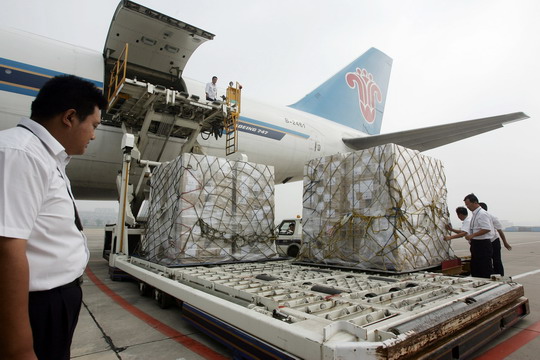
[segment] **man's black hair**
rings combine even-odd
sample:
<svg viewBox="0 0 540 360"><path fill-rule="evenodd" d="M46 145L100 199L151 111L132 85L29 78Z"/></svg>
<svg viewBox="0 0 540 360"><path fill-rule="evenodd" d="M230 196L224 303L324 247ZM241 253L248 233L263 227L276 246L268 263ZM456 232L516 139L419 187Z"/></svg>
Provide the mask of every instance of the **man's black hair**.
<svg viewBox="0 0 540 360"><path fill-rule="evenodd" d="M486 212L488 209L487 204L483 202L479 202L479 206L482 207Z"/></svg>
<svg viewBox="0 0 540 360"><path fill-rule="evenodd" d="M474 193L470 193L472 194L468 194L464 199L465 200L463 201L468 200L473 203L478 203L478 199Z"/></svg>
<svg viewBox="0 0 540 360"><path fill-rule="evenodd" d="M54 116L70 109L75 109L78 117L81 121L85 121L86 117L94 113L95 106L102 110L107 106L107 101L100 90L92 83L88 81L72 75L60 75L49 80L43 85L31 106L31 118L38 122L47 120Z"/></svg>
<svg viewBox="0 0 540 360"><path fill-rule="evenodd" d="M466 208L464 207L457 207L456 209L456 213L459 214L466 216L468 215L468 212Z"/></svg>

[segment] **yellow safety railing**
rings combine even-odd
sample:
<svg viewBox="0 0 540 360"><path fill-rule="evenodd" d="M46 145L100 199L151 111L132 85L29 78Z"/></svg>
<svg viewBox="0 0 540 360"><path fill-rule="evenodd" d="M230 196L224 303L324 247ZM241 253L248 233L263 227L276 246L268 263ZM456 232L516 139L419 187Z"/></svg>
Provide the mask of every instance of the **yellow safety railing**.
<svg viewBox="0 0 540 360"><path fill-rule="evenodd" d="M126 43L124 48L117 61L111 71L108 88L108 111L112 108L118 100L118 92L121 86L124 82L126 78L127 65L128 51L128 43Z"/></svg>
<svg viewBox="0 0 540 360"><path fill-rule="evenodd" d="M228 109L228 113L224 120L224 124L226 135L226 146L225 144L226 155L230 155L234 153L238 150L237 133L238 135L237 127L237 123L239 118L241 107L241 91L242 87L237 81L235 88L230 82L226 92L226 102Z"/></svg>

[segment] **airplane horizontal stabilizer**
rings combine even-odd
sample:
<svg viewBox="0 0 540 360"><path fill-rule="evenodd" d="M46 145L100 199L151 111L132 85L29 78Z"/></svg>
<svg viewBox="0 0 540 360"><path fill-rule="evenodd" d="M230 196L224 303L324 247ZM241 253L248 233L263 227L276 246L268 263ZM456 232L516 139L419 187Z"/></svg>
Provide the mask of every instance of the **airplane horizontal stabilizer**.
<svg viewBox="0 0 540 360"><path fill-rule="evenodd" d="M388 143L394 143L412 149L420 151L425 151L431 149L464 139L499 128L509 123L530 118L522 112L517 112L508 114L453 123L391 133L363 137L355 138L343 138L342 140L346 145L354 150L361 150Z"/></svg>

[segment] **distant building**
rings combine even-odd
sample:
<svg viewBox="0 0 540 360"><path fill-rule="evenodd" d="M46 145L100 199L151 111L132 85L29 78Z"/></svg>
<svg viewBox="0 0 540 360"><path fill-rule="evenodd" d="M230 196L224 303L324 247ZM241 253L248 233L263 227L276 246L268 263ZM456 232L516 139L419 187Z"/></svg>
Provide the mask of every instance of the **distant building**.
<svg viewBox="0 0 540 360"><path fill-rule="evenodd" d="M503 220L499 219L500 222L503 228L504 229L510 227L514 225L513 222L507 220Z"/></svg>
<svg viewBox="0 0 540 360"><path fill-rule="evenodd" d="M504 231L511 232L540 232L540 226L512 226L505 228Z"/></svg>

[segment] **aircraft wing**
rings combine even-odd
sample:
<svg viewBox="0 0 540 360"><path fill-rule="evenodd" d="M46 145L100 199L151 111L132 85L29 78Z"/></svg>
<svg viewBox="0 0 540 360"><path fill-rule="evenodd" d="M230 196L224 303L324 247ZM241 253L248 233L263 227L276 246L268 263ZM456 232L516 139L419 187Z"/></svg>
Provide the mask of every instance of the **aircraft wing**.
<svg viewBox="0 0 540 360"><path fill-rule="evenodd" d="M412 149L420 151L424 151L464 139L499 128L509 123L529 118L524 112L517 112L508 114L459 122L391 133L355 138L342 138L343 142L349 147L355 150L361 150L388 143L394 143Z"/></svg>

